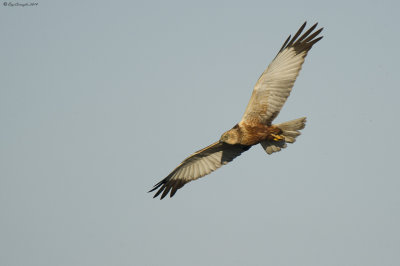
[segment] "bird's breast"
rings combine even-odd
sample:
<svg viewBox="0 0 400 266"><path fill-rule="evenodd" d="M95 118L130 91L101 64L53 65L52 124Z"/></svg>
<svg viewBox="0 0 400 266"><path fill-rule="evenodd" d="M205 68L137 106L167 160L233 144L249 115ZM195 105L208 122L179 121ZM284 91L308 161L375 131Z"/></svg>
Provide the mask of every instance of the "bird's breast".
<svg viewBox="0 0 400 266"><path fill-rule="evenodd" d="M280 129L276 127L272 126L269 126L261 124L252 124L241 123L239 124L240 140L240 144L245 145L253 145L257 144L266 139L270 138L271 133L272 134L280 134Z"/></svg>

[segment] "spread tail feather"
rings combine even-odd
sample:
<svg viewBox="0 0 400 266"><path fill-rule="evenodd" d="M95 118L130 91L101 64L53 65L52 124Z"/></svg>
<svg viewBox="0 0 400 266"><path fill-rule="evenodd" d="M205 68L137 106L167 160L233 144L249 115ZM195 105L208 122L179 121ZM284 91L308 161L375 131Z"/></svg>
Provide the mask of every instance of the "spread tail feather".
<svg viewBox="0 0 400 266"><path fill-rule="evenodd" d="M272 154L273 152L277 152L281 150L282 149L287 147L286 143L294 143L297 136L298 136L302 133L298 132L305 127L306 117L302 117L297 119L286 122L279 124L273 125L279 128L282 132L280 135L285 138L284 139L284 140L275 141L271 140L267 140L263 141L260 143L264 149L268 154Z"/></svg>

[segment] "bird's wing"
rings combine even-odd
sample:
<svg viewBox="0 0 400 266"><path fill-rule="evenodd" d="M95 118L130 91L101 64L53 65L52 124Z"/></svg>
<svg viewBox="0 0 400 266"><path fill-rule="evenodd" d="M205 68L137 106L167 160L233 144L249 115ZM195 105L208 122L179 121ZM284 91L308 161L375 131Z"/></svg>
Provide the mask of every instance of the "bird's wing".
<svg viewBox="0 0 400 266"><path fill-rule="evenodd" d="M176 192L176 191L190 181L195 180L208 174L231 161L245 151L246 151L252 146L236 145L230 145L225 143L215 142L209 146L196 152L187 158L165 178L154 186L149 192L151 192L158 189L158 190L154 196L154 198L162 193L161 198L162 200L171 190L170 197L172 197Z"/></svg>
<svg viewBox="0 0 400 266"><path fill-rule="evenodd" d="M242 122L253 123L271 124L272 120L277 116L289 95L307 54L314 44L319 41L323 36L316 38L323 28L313 32L318 24L314 25L302 35L301 34L307 24L305 22L293 37L289 36L274 59L260 77L255 86L251 97L242 119Z"/></svg>

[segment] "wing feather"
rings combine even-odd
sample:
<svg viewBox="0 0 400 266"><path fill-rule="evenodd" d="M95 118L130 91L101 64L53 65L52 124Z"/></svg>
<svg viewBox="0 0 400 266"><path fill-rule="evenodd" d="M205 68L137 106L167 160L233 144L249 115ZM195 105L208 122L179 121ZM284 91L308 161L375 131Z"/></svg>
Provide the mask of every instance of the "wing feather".
<svg viewBox="0 0 400 266"><path fill-rule="evenodd" d="M177 190L184 186L188 182L195 180L208 174L231 161L245 151L246 151L252 146L236 145L230 145L225 143L215 142L209 146L196 152L187 158L165 178L154 186L149 192L158 190L153 197L156 197L161 194L161 200L170 192L171 197L175 194Z"/></svg>
<svg viewBox="0 0 400 266"><path fill-rule="evenodd" d="M314 44L319 41L322 37L315 38L322 32L323 27L316 31L317 23L315 24L303 34L302 33L307 23L304 23L292 38L289 36L284 43L274 59L260 77L255 86L251 97L241 121L250 124L256 124L260 123L270 125L272 121L279 113L291 92L292 88L304 62L305 57Z"/></svg>

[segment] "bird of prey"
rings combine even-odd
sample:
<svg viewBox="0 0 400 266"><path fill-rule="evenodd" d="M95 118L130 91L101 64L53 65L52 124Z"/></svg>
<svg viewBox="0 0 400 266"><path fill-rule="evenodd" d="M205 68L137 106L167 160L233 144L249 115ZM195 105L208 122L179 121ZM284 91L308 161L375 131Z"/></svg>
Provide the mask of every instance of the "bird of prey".
<svg viewBox="0 0 400 266"><path fill-rule="evenodd" d="M221 138L216 142L190 155L165 178L155 185L149 192L159 190L155 193L154 198L161 194L161 200L170 192L170 197L174 196L177 190L181 188L187 183L207 175L231 161L254 145L260 144L268 155L287 147L286 143L293 143L300 134L299 130L304 129L306 121L305 117L278 124L271 123L276 118L289 95L307 54L314 44L324 37L318 37L323 28L314 31L318 23L314 25L303 34L302 33L306 25L306 21L293 37L289 36L284 43L276 56L259 78L254 88L248 105L240 122L231 129L222 134Z"/></svg>

